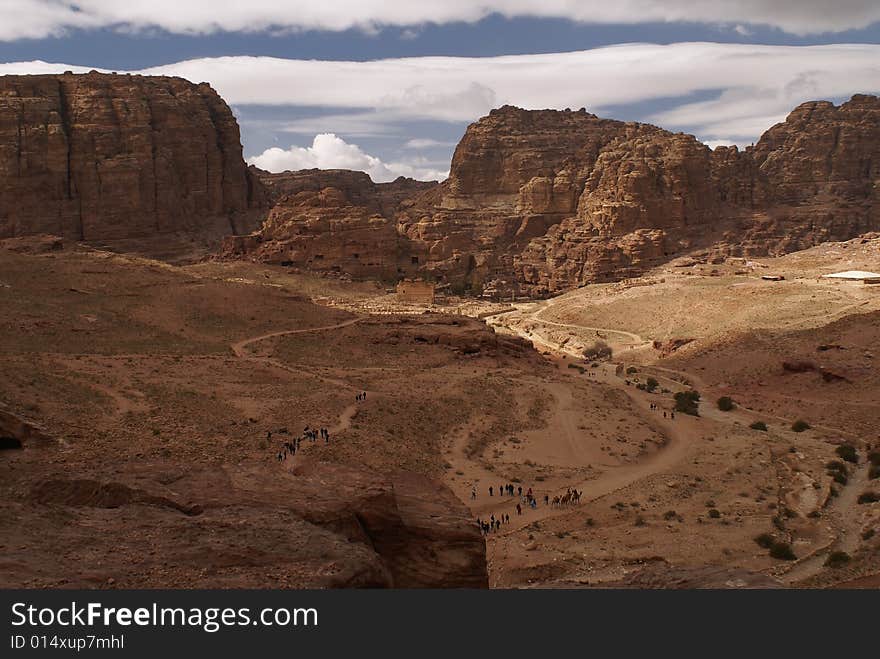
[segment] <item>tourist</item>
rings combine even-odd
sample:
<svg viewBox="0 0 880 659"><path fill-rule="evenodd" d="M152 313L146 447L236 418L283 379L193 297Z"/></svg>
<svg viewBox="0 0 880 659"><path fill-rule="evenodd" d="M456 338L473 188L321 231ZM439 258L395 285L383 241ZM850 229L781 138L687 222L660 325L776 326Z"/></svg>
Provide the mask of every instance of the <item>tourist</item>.
<svg viewBox="0 0 880 659"><path fill-rule="evenodd" d="M493 497L493 487L491 486L489 486L488 490L490 498L492 495Z"/></svg>

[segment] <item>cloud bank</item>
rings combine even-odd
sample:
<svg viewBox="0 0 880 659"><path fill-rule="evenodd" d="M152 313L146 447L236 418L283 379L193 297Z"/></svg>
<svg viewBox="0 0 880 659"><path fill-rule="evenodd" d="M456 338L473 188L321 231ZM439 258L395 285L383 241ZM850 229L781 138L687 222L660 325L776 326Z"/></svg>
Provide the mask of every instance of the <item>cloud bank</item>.
<svg viewBox="0 0 880 659"><path fill-rule="evenodd" d="M182 76L194 82L207 81L233 106L262 105L329 108L325 116L294 120L279 130L312 136L326 132L348 135L390 135L402 121L434 120L462 123L472 121L504 103L531 109L581 107L604 116L615 116L618 107L662 99L667 110L639 118L667 127L692 132L702 139L748 144L798 104L807 100L847 98L852 94L880 92L880 44L848 44L813 46L774 46L708 43L680 43L668 45L629 44L576 52L475 58L451 57L419 57L356 62L291 60L265 57L225 57L193 60L147 69L139 73ZM0 74L84 70L69 65L28 62L0 65Z"/></svg>
<svg viewBox="0 0 880 659"><path fill-rule="evenodd" d="M418 158L419 150L435 150L444 145L431 132L411 134L413 122L449 122L457 125L473 121L506 103L530 109L584 107L600 116L619 117L629 108L643 108L635 117L669 129L690 132L709 144L749 144L801 102L818 99L844 99L855 93L880 93L880 44L846 44L815 46L776 46L706 43L679 43L670 45L628 44L577 52L473 58L453 57L418 57L356 62L291 60L263 57L224 57L191 60L131 73L180 76L195 82L208 81L235 108L241 108L243 133L248 129L248 106L269 105L292 117L268 129L277 134L296 134L313 140L311 146L269 149L258 157L260 166L271 170L313 166L362 168L379 181L402 175L420 178L444 178L444 165ZM85 67L41 62L0 63L0 73L85 72ZM343 140L355 137L400 140L398 155L376 157ZM663 111L645 112L652 105Z"/></svg>
<svg viewBox="0 0 880 659"><path fill-rule="evenodd" d="M221 31L240 32L275 32L309 30L340 31L350 29L374 31L386 26L415 27L426 24L473 23L493 14L511 18L522 17L555 18L594 24L625 24L683 22L730 26L744 30L743 24L764 25L793 34L804 35L863 28L880 20L880 5L874 0L798 0L714 0L708 3L689 0L559 0L335 0L331 2L315 2L311 0L250 0L246 2L219 2L215 0L126 0L0 0L0 40L58 36L72 29L110 28L120 31L136 31L156 28L177 34L207 34Z"/></svg>
<svg viewBox="0 0 880 659"><path fill-rule="evenodd" d="M333 133L324 133L315 136L311 146L305 147L292 146L287 150L276 147L270 148L261 154L249 159L248 163L272 172L292 171L312 168L327 169L347 169L367 172L375 182L385 182L393 180L399 176L405 176L422 180L442 180L448 176L448 171L440 171L407 163L385 163L378 158L366 153L357 145L348 143Z"/></svg>

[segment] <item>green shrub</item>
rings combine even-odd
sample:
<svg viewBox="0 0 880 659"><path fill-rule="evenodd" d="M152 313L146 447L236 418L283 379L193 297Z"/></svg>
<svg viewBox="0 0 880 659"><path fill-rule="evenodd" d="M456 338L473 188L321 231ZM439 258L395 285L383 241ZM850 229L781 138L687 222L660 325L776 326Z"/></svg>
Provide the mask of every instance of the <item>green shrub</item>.
<svg viewBox="0 0 880 659"><path fill-rule="evenodd" d="M654 392L658 387L659 383L656 379L652 377L648 377L646 381L645 387L646 391L650 392Z"/></svg>
<svg viewBox="0 0 880 659"><path fill-rule="evenodd" d="M612 357L613 352L610 346L603 341L595 341L592 345L585 348L583 352L584 358L590 361L597 360L606 360Z"/></svg>
<svg viewBox="0 0 880 659"><path fill-rule="evenodd" d="M867 491L858 496L857 500L858 504L874 503L880 501L880 494L871 491Z"/></svg>
<svg viewBox="0 0 880 659"><path fill-rule="evenodd" d="M732 399L728 396L723 396L718 399L717 404L718 409L722 411L730 411L734 409L735 405Z"/></svg>
<svg viewBox="0 0 880 659"><path fill-rule="evenodd" d="M789 561L797 558L789 544L781 541L775 541L771 546L769 550L769 555L773 558L780 560L785 560Z"/></svg>
<svg viewBox="0 0 880 659"><path fill-rule="evenodd" d="M770 549L775 542L775 538L772 534L768 533L762 533L754 538L754 541L761 547L765 549Z"/></svg>
<svg viewBox="0 0 880 659"><path fill-rule="evenodd" d="M698 411L698 403L700 399L700 394L694 390L687 390L689 391L678 392L674 395L675 403L675 411L676 411L694 416L699 416Z"/></svg>
<svg viewBox="0 0 880 659"><path fill-rule="evenodd" d="M810 429L812 427L806 421L798 419L791 425L791 430L798 433L803 432Z"/></svg>
<svg viewBox="0 0 880 659"><path fill-rule="evenodd" d="M837 455L847 462L858 464L858 455L854 446L848 444L844 444L837 447L835 451Z"/></svg>
<svg viewBox="0 0 880 659"><path fill-rule="evenodd" d="M825 566L837 569L842 567L849 562L850 562L851 558L849 554L843 551L835 551L830 553L825 562Z"/></svg>
<svg viewBox="0 0 880 659"><path fill-rule="evenodd" d="M765 432L769 429L764 421L754 421L749 427L754 430Z"/></svg>

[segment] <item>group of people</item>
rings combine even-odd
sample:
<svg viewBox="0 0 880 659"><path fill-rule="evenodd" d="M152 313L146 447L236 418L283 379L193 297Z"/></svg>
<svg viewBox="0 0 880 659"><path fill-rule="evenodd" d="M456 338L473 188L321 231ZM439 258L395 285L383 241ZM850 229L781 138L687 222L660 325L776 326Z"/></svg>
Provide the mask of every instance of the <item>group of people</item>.
<svg viewBox="0 0 880 659"><path fill-rule="evenodd" d="M329 444L330 438L329 429L323 427L319 428L311 428L307 425L303 431L302 435L291 440L285 440L282 445L276 457L279 462L285 461L289 456L292 457L300 450L300 445L302 441L310 441L314 443L321 439L327 444ZM272 430L267 431L267 441L270 441L272 437ZM283 434L290 434L285 429Z"/></svg>
<svg viewBox="0 0 880 659"><path fill-rule="evenodd" d="M488 521L477 518L477 523L482 533L486 535L491 532L499 530L503 524L510 524L510 516L506 514L501 514L497 519L493 513Z"/></svg>
<svg viewBox="0 0 880 659"><path fill-rule="evenodd" d="M530 487L524 492L522 486L516 486L509 483L500 485L497 489L493 486L488 487L489 496L495 496L496 491L499 497L508 496L518 496L520 500L516 504L515 508L517 516L523 515L523 505L536 509L538 505L538 499ZM568 504L578 504L583 493L568 486L564 494L551 498L549 494L543 494L543 502L545 506L556 506ZM503 513L496 517L493 513L488 520L477 518L477 523L484 535L499 530L504 523L510 524L510 515ZM476 488L472 488L471 499L475 500L477 496Z"/></svg>
<svg viewBox="0 0 880 659"><path fill-rule="evenodd" d="M668 417L674 420L675 418L675 411L669 411L663 410L663 419ZM650 410L654 411L658 411L662 408L658 404L654 403L650 403Z"/></svg>
<svg viewBox="0 0 880 659"><path fill-rule="evenodd" d="M356 401L360 402L366 400L367 394L366 390L361 392L359 392L356 396Z"/></svg>

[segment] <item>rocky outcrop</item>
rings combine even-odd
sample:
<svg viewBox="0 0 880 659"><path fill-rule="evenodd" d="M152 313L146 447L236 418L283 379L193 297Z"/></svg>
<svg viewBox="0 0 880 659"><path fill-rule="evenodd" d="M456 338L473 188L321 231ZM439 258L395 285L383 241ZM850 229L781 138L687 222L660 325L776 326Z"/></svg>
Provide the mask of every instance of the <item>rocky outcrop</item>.
<svg viewBox="0 0 880 659"><path fill-rule="evenodd" d="M257 172L272 206L261 231L248 235L230 236L223 243L220 254L225 257L248 255L265 262L318 271L345 273L358 277L395 280L410 250L400 247L405 238L399 235L394 219L401 201L436 184L401 178L389 183L374 184L367 173L344 170L305 170L278 174Z"/></svg>
<svg viewBox="0 0 880 659"><path fill-rule="evenodd" d="M600 153L580 196L577 213L562 221L516 256L517 282L532 294L545 295L590 282L609 281L639 274L656 265L698 249L707 249L711 261L730 256L750 256L787 253L830 240L845 240L880 228L880 211L877 182L880 176L880 99L872 96L856 96L839 107L827 102L811 102L794 109L785 122L770 129L755 146L742 152L734 147L720 147L712 151L691 136L671 133L647 126L632 126Z"/></svg>
<svg viewBox="0 0 880 659"><path fill-rule="evenodd" d="M217 469L169 462L122 466L111 474L48 474L31 484L26 495L13 502L17 510L0 520L6 551L16 558L16 569L4 571L3 588L32 583L62 584L68 587L92 587L113 584L117 587L319 588L354 587L439 588L487 588L488 582L484 539L465 506L445 486L413 473L376 474L330 463L303 463L291 471L254 466ZM14 521L27 518L26 526Z"/></svg>
<svg viewBox="0 0 880 659"><path fill-rule="evenodd" d="M358 227L357 254L369 249L375 262L382 249L394 250L397 277L425 276L451 285L452 289L486 294L544 296L588 283L623 279L684 255L700 252L712 262L731 256L754 256L799 250L829 240L844 240L880 228L878 203L880 168L880 98L859 95L838 107L828 102L809 102L795 109L785 122L770 129L755 146L742 151L733 146L710 149L690 135L672 133L650 125L606 120L583 111L527 111L505 105L470 126L456 149L448 181L376 211L377 202L355 194L343 185L345 204L321 201L333 216L347 218L346 227ZM324 259L303 261L309 268L336 269L358 276L373 274L342 251L331 251L333 229L314 222L313 214L279 210L257 238L283 252L287 243L304 255L313 244ZM390 258L373 267L392 273ZM271 250L257 247L257 253L274 258ZM362 209L352 215L349 205ZM395 222L389 211L396 205Z"/></svg>
<svg viewBox="0 0 880 659"><path fill-rule="evenodd" d="M97 241L138 238L178 232L222 235L251 231L259 220L260 184L243 162L238 125L228 106L207 83L196 85L179 78L90 73L83 75L0 76L0 238L45 233L78 240Z"/></svg>

